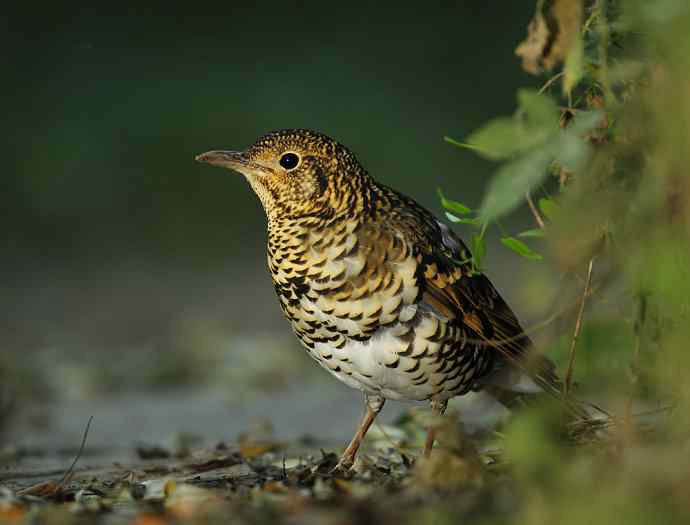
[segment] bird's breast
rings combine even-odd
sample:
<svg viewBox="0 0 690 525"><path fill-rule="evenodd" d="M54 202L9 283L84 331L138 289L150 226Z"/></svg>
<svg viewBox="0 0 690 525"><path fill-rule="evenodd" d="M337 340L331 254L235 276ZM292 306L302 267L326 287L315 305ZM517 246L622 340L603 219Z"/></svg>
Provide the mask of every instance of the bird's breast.
<svg viewBox="0 0 690 525"><path fill-rule="evenodd" d="M364 340L370 337L381 327L400 321L404 322L412 318L419 293L417 262L410 248L401 237L383 227L350 220L333 225L309 228L304 225L293 225L269 234L268 264L282 307L298 335L307 345L327 339L338 346L344 344L347 339Z"/></svg>

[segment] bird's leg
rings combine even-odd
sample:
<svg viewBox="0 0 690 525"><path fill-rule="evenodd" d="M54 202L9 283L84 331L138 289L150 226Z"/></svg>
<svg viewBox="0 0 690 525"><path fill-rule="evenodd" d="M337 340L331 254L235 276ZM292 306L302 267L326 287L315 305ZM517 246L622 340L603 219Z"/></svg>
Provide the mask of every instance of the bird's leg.
<svg viewBox="0 0 690 525"><path fill-rule="evenodd" d="M342 455L334 470L348 470L354 463L355 457L368 430L383 407L385 400L383 397L365 395L366 412L354 436Z"/></svg>
<svg viewBox="0 0 690 525"><path fill-rule="evenodd" d="M427 436L424 449L424 457L428 458L431 453L435 439L436 430L432 425L427 431ZM432 400L430 404L431 404L432 413L438 416L442 416L447 408L447 400L442 401Z"/></svg>

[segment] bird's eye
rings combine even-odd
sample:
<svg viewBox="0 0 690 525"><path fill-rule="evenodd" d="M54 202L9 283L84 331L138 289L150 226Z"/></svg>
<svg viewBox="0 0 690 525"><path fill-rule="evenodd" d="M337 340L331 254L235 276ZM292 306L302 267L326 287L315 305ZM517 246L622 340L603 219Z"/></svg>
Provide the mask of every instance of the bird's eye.
<svg viewBox="0 0 690 525"><path fill-rule="evenodd" d="M282 155L279 161L280 165L287 170L290 170L294 168L299 164L300 160L299 156L296 153L289 152Z"/></svg>

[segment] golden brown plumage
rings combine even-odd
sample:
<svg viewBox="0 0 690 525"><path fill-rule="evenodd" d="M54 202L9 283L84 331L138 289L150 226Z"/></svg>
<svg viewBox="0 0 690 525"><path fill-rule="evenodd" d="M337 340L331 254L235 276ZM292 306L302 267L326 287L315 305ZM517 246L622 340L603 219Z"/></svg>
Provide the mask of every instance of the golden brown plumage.
<svg viewBox="0 0 690 525"><path fill-rule="evenodd" d="M530 357L531 343L518 321L486 276L474 272L467 262L469 250L457 236L413 200L373 180L346 148L324 135L309 130L285 130L267 134L244 152L213 151L197 156L198 160L240 171L260 198L268 218L268 264L282 309L310 356L344 383L364 391L369 411L340 463L351 464L364 434L386 399L430 400L435 411L442 413L449 398L489 385L493 389L525 388L522 367L531 359L535 365L526 389L559 390L559 382L548 360Z"/></svg>

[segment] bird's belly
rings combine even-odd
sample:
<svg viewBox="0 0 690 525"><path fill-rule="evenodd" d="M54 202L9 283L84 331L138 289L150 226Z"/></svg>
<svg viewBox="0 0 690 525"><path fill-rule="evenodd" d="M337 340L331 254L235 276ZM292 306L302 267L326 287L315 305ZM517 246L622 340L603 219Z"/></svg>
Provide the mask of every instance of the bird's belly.
<svg viewBox="0 0 690 525"><path fill-rule="evenodd" d="M421 400L430 398L432 391L429 385L419 386L414 385L405 374L400 371L387 368L370 345L357 341L348 342L342 349L336 349L326 343L317 343L312 352L317 361L336 378L350 387L372 395L381 395L388 399ZM339 363L334 366L330 363L334 359ZM335 358L324 359L331 355Z"/></svg>
<svg viewBox="0 0 690 525"><path fill-rule="evenodd" d="M421 321L412 331L401 325L383 328L367 341L348 340L340 349L326 342L317 342L310 351L312 357L338 379L349 386L371 394L380 395L388 399L405 400L425 400L429 399L444 400L467 392L472 386L486 356L480 351L460 341L451 330L446 330L446 336L434 341L433 336L438 319L430 318Z"/></svg>

